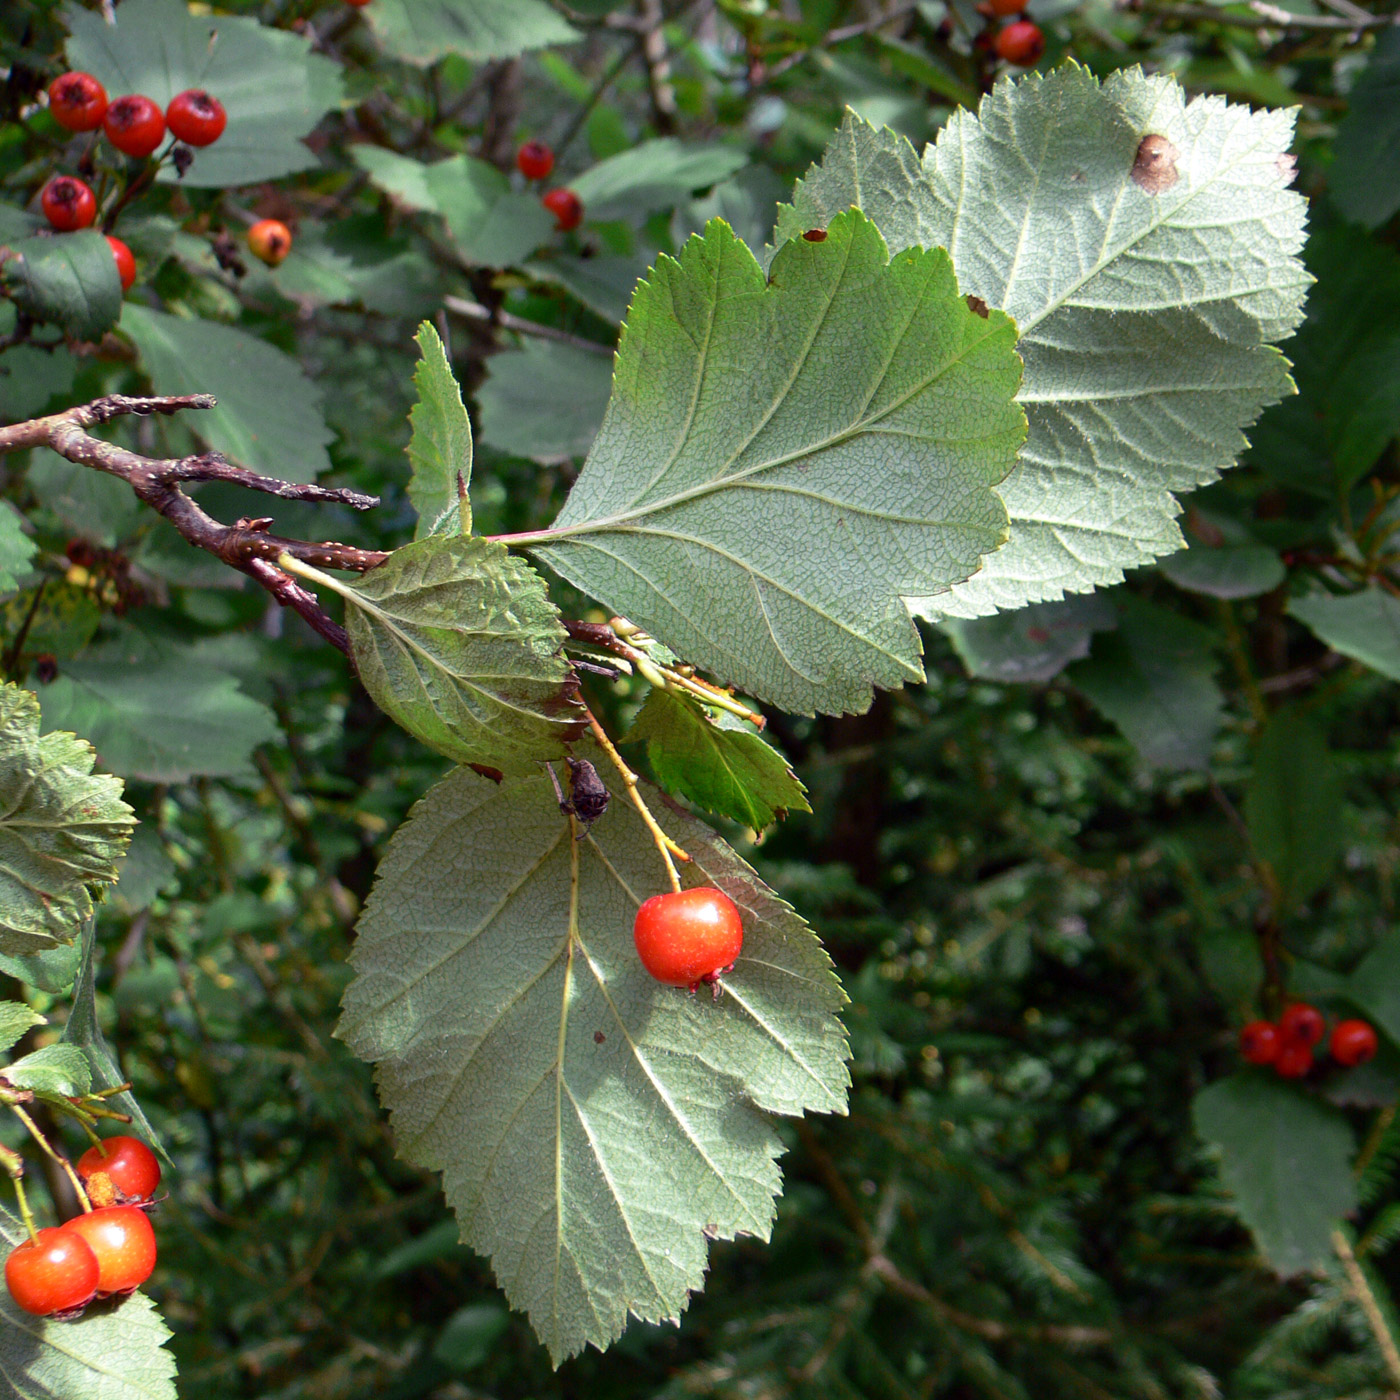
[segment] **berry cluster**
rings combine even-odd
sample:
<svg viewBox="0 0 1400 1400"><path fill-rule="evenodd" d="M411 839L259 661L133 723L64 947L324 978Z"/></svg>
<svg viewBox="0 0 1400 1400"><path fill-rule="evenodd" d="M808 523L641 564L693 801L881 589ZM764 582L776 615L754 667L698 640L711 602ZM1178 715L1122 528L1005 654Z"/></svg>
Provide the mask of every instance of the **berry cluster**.
<svg viewBox="0 0 1400 1400"><path fill-rule="evenodd" d="M1318 1008L1306 1003L1296 1003L1286 1007L1276 1022L1259 1020L1246 1024L1238 1034L1241 1056L1251 1064L1272 1066L1284 1078L1302 1078L1313 1068L1315 1048L1326 1034L1326 1021ZM1360 1019L1345 1019L1333 1026L1329 1044L1331 1056L1339 1065L1351 1067L1368 1062L1378 1050L1378 1035L1369 1023Z"/></svg>
<svg viewBox="0 0 1400 1400"><path fill-rule="evenodd" d="M158 1160L145 1144L134 1138L118 1135L89 1150L76 1163L92 1208L59 1227L41 1229L12 1250L5 1263L5 1280L12 1299L23 1311L40 1316L73 1316L95 1298L127 1293L142 1285L154 1269L157 1251L154 1232L146 1212L161 1176Z"/></svg>
<svg viewBox="0 0 1400 1400"><path fill-rule="evenodd" d="M584 206L574 191L566 188L548 190L541 198L541 203L554 217L557 231L566 232L579 226L583 219ZM553 169L555 161L554 153L548 144L537 140L529 140L521 145L516 156L517 167L526 179L534 181L546 179Z"/></svg>

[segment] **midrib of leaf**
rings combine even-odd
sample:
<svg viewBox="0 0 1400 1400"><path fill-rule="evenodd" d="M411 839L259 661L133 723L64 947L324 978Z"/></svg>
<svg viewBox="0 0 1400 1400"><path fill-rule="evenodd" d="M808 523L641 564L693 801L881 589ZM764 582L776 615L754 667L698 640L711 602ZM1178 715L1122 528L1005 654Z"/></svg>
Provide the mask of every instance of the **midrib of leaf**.
<svg viewBox="0 0 1400 1400"><path fill-rule="evenodd" d="M140 1394L150 1396L154 1400L163 1400L165 1393L149 1389L144 1383L134 1380L128 1371L115 1369L99 1364L98 1358L85 1354L81 1354L71 1348L51 1339L52 1333L41 1333L24 1321L16 1319L11 1323L35 1339L39 1348L48 1347L87 1370L112 1379ZM25 1393L16 1385L14 1394L21 1395ZM154 1332L154 1327L146 1329Z"/></svg>
<svg viewBox="0 0 1400 1400"><path fill-rule="evenodd" d="M575 942L579 937L578 914L579 888L579 843L573 833L574 821L572 816L563 828L569 837L570 851L570 885L565 967L563 976L555 1066L556 1088L556 1115L554 1157L555 1230L556 1242L552 1299L554 1330L555 1337L562 1335L558 1310L561 1296L560 1273L563 1255L563 1216L562 1179L563 1171L562 1120L563 1098L565 1091L564 1064Z"/></svg>

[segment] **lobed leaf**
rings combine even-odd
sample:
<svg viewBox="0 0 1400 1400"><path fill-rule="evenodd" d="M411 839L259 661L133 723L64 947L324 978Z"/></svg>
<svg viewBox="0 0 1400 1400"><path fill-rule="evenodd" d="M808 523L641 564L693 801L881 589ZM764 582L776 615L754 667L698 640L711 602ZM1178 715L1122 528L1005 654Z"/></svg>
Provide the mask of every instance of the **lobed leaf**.
<svg viewBox="0 0 1400 1400"><path fill-rule="evenodd" d="M873 689L922 679L919 638L902 596L928 595L966 577L1004 537L1004 514L991 487L1011 469L1025 422L1012 400L1018 380L1013 324L1001 313L978 314L960 297L946 253L910 248L891 261L878 230L854 211L834 219L823 242L795 241L779 251L767 282L749 249L717 220L639 284L617 355L612 397L591 453L552 529L518 539L570 581L729 684L793 712L862 710Z"/></svg>
<svg viewBox="0 0 1400 1400"><path fill-rule="evenodd" d="M424 321L415 337L421 351L413 382L418 398L408 417L413 431L407 450L413 471L407 493L418 515L414 538L418 539L441 530L466 534L471 530L470 506L460 494L469 486L473 460L473 442L470 422L440 336L430 323Z"/></svg>
<svg viewBox="0 0 1400 1400"><path fill-rule="evenodd" d="M512 58L530 50L572 42L581 36L543 0L402 0L377 0L363 11L385 51L412 64L427 66L453 53L477 60Z"/></svg>
<svg viewBox="0 0 1400 1400"><path fill-rule="evenodd" d="M27 1031L34 1026L45 1023L45 1018L30 1007L22 1003L11 1001L0 1002L0 1051L9 1051Z"/></svg>
<svg viewBox="0 0 1400 1400"><path fill-rule="evenodd" d="M429 792L393 838L360 923L339 1035L371 1062L403 1156L442 1175L465 1242L489 1256L511 1303L524 1309L557 1363L591 1343L601 1349L622 1332L628 1314L652 1321L675 1319L703 1282L708 1241L745 1233L767 1238L773 1218L781 1144L767 1113L843 1112L849 1079L838 1009L844 997L816 937L713 832L679 812L660 813L664 827L692 855L685 882L722 888L744 914L745 947L719 1001L654 982L636 957L630 930L640 901L666 887L659 855L634 808L616 800L586 839L577 839L544 775L492 784L460 769Z"/></svg>
<svg viewBox="0 0 1400 1400"><path fill-rule="evenodd" d="M92 1086L91 1066L84 1051L75 1045L56 1043L41 1047L4 1068L0 1075L12 1088L31 1091L42 1097L79 1097L88 1093Z"/></svg>
<svg viewBox="0 0 1400 1400"><path fill-rule="evenodd" d="M488 375L477 391L482 441L503 451L548 462L586 454L593 442L606 410L613 373L611 357L551 341L529 340L518 349L492 355L487 363Z"/></svg>
<svg viewBox="0 0 1400 1400"><path fill-rule="evenodd" d="M117 322L122 306L120 281L110 247L101 235L90 229L55 237L38 236L12 240L0 252L0 276L14 304L36 321L56 324L67 338L96 340Z"/></svg>
<svg viewBox="0 0 1400 1400"><path fill-rule="evenodd" d="M1243 429L1292 389L1286 360L1271 345L1296 329L1309 277L1298 260L1306 203L1288 189L1293 112L1248 110L1212 96L1188 100L1175 80L1126 69L1101 82L1072 62L1049 73L999 82L976 112L956 111L921 158L904 138L849 116L822 159L797 186L792 205L780 209L775 240L779 246L852 206L864 210L896 251L914 246L948 248L962 288L1016 318L1026 373L1019 397L1029 416L1029 436L1017 468L1000 489L1011 519L1011 541L975 576L941 596L911 599L920 614L972 617L1118 582L1125 570L1181 547L1175 495L1214 480L1246 447ZM1163 168L1151 177L1136 163L1140 144L1148 134L1166 138Z"/></svg>
<svg viewBox="0 0 1400 1400"><path fill-rule="evenodd" d="M1377 585L1372 585L1353 594L1335 595L1320 593L1293 599L1287 610L1330 648L1361 663L1392 680L1400 681L1400 601Z"/></svg>
<svg viewBox="0 0 1400 1400"><path fill-rule="evenodd" d="M1015 683L1050 681L1072 662L1088 657L1093 634L1118 626L1114 605L1098 595L1084 595L1033 605L987 617L970 619L948 618L940 624L972 677Z"/></svg>

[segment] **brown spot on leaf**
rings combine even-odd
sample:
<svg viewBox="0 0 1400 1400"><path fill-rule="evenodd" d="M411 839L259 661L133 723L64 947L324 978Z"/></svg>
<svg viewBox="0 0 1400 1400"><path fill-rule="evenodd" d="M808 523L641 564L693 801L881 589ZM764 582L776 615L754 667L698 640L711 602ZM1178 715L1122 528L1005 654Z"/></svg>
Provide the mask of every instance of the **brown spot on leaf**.
<svg viewBox="0 0 1400 1400"><path fill-rule="evenodd" d="M968 293L965 299L970 310L978 316L984 319L989 318L989 308L984 299Z"/></svg>
<svg viewBox="0 0 1400 1400"><path fill-rule="evenodd" d="M1156 195L1170 188L1177 182L1179 175L1176 164L1180 154L1179 150L1163 135L1150 133L1141 139L1130 175L1133 182L1147 194Z"/></svg>
<svg viewBox="0 0 1400 1400"><path fill-rule="evenodd" d="M828 235L826 230L818 228L805 231L802 236L804 240L813 243L820 243L826 240Z"/></svg>
<svg viewBox="0 0 1400 1400"><path fill-rule="evenodd" d="M498 784L503 781L504 773L500 770L488 765L473 762L466 765L480 775Z"/></svg>
<svg viewBox="0 0 1400 1400"><path fill-rule="evenodd" d="M595 1044L603 1044L607 1038L604 1033L600 1031L595 1031L593 1037Z"/></svg>

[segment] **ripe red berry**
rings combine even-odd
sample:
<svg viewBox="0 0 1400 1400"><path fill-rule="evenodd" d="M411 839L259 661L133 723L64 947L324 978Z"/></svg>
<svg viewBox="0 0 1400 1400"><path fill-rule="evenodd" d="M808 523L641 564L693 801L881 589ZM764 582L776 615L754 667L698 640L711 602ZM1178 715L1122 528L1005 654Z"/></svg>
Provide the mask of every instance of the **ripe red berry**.
<svg viewBox="0 0 1400 1400"><path fill-rule="evenodd" d="M521 144L516 157L517 166L526 179L539 180L546 178L554 167L554 153L548 144L537 140L531 140Z"/></svg>
<svg viewBox="0 0 1400 1400"><path fill-rule="evenodd" d="M117 99L108 107L103 120L103 129L111 144L126 155L138 158L146 158L159 146L165 135L165 119L158 106L149 98L139 95L129 95Z"/></svg>
<svg viewBox="0 0 1400 1400"><path fill-rule="evenodd" d="M100 1294L125 1293L138 1287L150 1276L156 1262L157 1248L153 1229L144 1211L135 1205L114 1205L80 1215L67 1222L61 1229L85 1240L95 1257L98 1267L97 1289Z"/></svg>
<svg viewBox="0 0 1400 1400"><path fill-rule="evenodd" d="M1277 1026L1270 1022L1260 1020L1246 1024L1239 1033L1239 1046L1242 1057L1251 1064L1262 1065L1273 1063L1277 1058L1284 1042Z"/></svg>
<svg viewBox="0 0 1400 1400"><path fill-rule="evenodd" d="M1288 1041L1281 1046L1273 1063L1276 1071L1281 1076L1287 1078L1299 1078L1307 1074L1312 1067L1313 1055L1311 1047L1299 1041Z"/></svg>
<svg viewBox="0 0 1400 1400"><path fill-rule="evenodd" d="M1374 1057L1378 1048L1378 1040L1376 1032L1368 1022L1358 1019L1348 1019L1340 1022L1334 1027L1330 1042L1331 1055L1339 1063L1346 1066L1353 1066L1365 1063Z"/></svg>
<svg viewBox="0 0 1400 1400"><path fill-rule="evenodd" d="M714 887L699 887L650 897L639 908L634 925L634 939L638 955L649 973L657 980L673 985L694 988L702 979L711 981L733 964L743 945L742 919L737 908L729 898Z"/></svg>
<svg viewBox="0 0 1400 1400"><path fill-rule="evenodd" d="M176 139L194 147L204 147L216 142L227 126L227 115L224 106L206 91L192 89L182 92L172 99L166 110L165 119L170 131Z"/></svg>
<svg viewBox="0 0 1400 1400"><path fill-rule="evenodd" d="M96 197L90 187L82 181L70 176L55 176L43 189L40 200L42 212L56 231L69 232L89 227L94 222L97 211Z"/></svg>
<svg viewBox="0 0 1400 1400"><path fill-rule="evenodd" d="M346 0L346 3L356 8L365 7L371 0Z"/></svg>
<svg viewBox="0 0 1400 1400"><path fill-rule="evenodd" d="M1312 1005L1305 1003L1295 1003L1285 1008L1278 1021L1279 1029L1285 1041L1298 1043L1310 1048L1320 1043L1325 1031L1325 1022L1321 1013Z"/></svg>
<svg viewBox="0 0 1400 1400"><path fill-rule="evenodd" d="M1045 50L1045 37L1039 26L1029 20L1019 20L1004 27L996 36L994 45L997 54L1008 62L1017 66L1030 67L1038 62Z"/></svg>
<svg viewBox="0 0 1400 1400"><path fill-rule="evenodd" d="M583 216L583 204L577 195L571 190L564 188L549 190L542 197L542 204L555 216L556 230L567 231L574 229L581 223Z"/></svg>
<svg viewBox="0 0 1400 1400"><path fill-rule="evenodd" d="M108 106L107 94L100 82L88 73L75 71L60 76L48 87L49 109L55 120L68 131L81 132L93 130L101 125Z"/></svg>
<svg viewBox="0 0 1400 1400"><path fill-rule="evenodd" d="M5 1278L11 1297L20 1308L31 1314L43 1316L79 1307L91 1300L96 1291L100 1272L96 1256L85 1240L60 1227L38 1230L36 1239L24 1241L11 1252L5 1263Z"/></svg>
<svg viewBox="0 0 1400 1400"><path fill-rule="evenodd" d="M111 235L104 235L113 253L123 293L130 289L135 280L137 271L134 256L126 242Z"/></svg>
<svg viewBox="0 0 1400 1400"><path fill-rule="evenodd" d="M286 224L274 219L262 219L251 226L247 235L250 252L269 266L277 266L288 256L292 246L292 235Z"/></svg>
<svg viewBox="0 0 1400 1400"><path fill-rule="evenodd" d="M1007 18L1019 14L1025 9L1026 0L987 0L988 11L996 17Z"/></svg>
<svg viewBox="0 0 1400 1400"><path fill-rule="evenodd" d="M87 1186L100 1174L105 1174L122 1202L149 1201L161 1181L161 1168L155 1155L145 1143L131 1136L118 1135L106 1139L98 1146L91 1147L78 1159L76 1170Z"/></svg>

